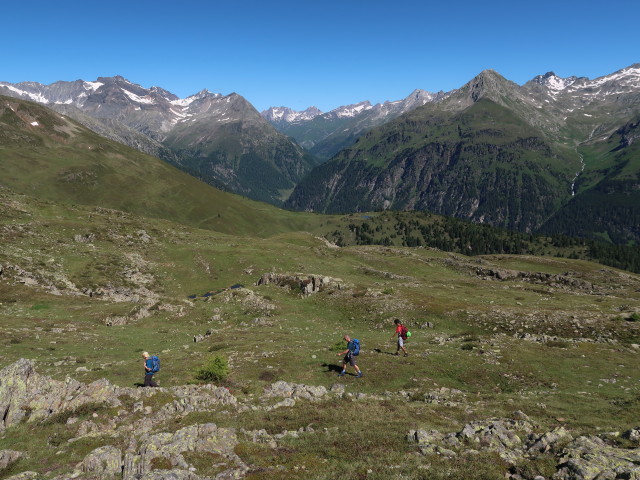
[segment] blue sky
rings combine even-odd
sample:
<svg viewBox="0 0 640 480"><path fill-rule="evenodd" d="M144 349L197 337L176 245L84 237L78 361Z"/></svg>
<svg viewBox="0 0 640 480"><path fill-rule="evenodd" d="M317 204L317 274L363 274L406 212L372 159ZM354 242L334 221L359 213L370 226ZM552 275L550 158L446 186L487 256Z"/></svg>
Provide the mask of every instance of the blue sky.
<svg viewBox="0 0 640 480"><path fill-rule="evenodd" d="M42 0L38 2L13 2L3 7L0 34L0 80L14 82L30 80L48 84L58 80L94 80L99 76L121 75L145 87L161 86L183 98L204 88L224 94L239 92L260 110L273 106L287 106L300 110L314 104L324 111L366 99L374 103L403 98L416 88L432 91L447 91L461 86L488 67L519 84L550 70L561 76L575 75L596 78L640 61L639 23L640 2L624 0L614 2L543 0L533 2L452 0L445 2L394 0L255 1L251 0L219 1L111 0L107 2L54 1Z"/></svg>

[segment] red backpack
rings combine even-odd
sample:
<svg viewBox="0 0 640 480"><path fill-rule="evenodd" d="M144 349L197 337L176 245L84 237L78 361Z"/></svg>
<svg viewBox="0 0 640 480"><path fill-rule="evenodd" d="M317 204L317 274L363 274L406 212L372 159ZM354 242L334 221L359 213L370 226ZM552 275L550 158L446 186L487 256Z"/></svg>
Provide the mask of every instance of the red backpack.
<svg viewBox="0 0 640 480"><path fill-rule="evenodd" d="M404 341L405 340L407 339L408 328L406 326L402 325L401 328L400 335Z"/></svg>

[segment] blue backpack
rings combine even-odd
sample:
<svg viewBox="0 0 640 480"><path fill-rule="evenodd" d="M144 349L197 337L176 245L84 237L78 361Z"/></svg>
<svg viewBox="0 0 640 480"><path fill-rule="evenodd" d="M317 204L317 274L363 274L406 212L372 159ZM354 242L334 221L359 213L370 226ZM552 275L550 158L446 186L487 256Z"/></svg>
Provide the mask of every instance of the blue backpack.
<svg viewBox="0 0 640 480"><path fill-rule="evenodd" d="M155 355L151 357L152 362L151 373L157 373L160 369L160 360L158 356Z"/></svg>
<svg viewBox="0 0 640 480"><path fill-rule="evenodd" d="M355 356L359 355L360 351L360 342L358 339L354 339L350 341L349 347L350 353L354 356Z"/></svg>

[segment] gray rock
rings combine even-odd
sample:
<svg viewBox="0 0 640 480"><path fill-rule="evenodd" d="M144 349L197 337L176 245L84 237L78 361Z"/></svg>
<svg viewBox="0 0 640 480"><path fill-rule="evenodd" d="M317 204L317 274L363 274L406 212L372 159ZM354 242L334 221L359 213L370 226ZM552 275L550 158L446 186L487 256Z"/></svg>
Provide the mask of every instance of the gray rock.
<svg viewBox="0 0 640 480"><path fill-rule="evenodd" d="M122 473L123 460L121 451L113 446L103 446L94 450L88 455L84 459L76 468L76 472L89 473L100 478L114 478Z"/></svg>
<svg viewBox="0 0 640 480"><path fill-rule="evenodd" d="M36 480L39 478L39 474L36 472L30 471L26 471L15 475L14 475L5 479L6 480Z"/></svg>
<svg viewBox="0 0 640 480"><path fill-rule="evenodd" d="M22 452L11 450L0 450L0 470L4 469L11 464L15 462L22 456Z"/></svg>
<svg viewBox="0 0 640 480"><path fill-rule="evenodd" d="M342 280L320 275L288 274L264 273L256 283L259 286L272 284L305 295L316 293L327 287L341 288L344 283Z"/></svg>
<svg viewBox="0 0 640 480"><path fill-rule="evenodd" d="M322 386L312 386L301 384L295 384L282 381L278 381L266 387L262 396L263 399L278 397L314 400L322 398L328 394L326 387Z"/></svg>
<svg viewBox="0 0 640 480"><path fill-rule="evenodd" d="M186 452L206 452L219 454L227 458L230 469L245 472L249 469L233 451L238 442L234 429L218 428L214 423L199 425L195 425L183 428L174 433L159 433L146 436L140 440L141 447L136 451L126 453L124 461L123 480L137 480L141 478L157 479L162 478L153 472L153 461L157 458L166 459L174 469L187 471L178 473L175 475L186 475L190 467L182 454ZM178 476L168 478L184 479L182 478L197 479L197 476L188 477Z"/></svg>
<svg viewBox="0 0 640 480"><path fill-rule="evenodd" d="M639 426L624 432L621 437L624 438L633 442L637 444L640 444L640 426Z"/></svg>
<svg viewBox="0 0 640 480"><path fill-rule="evenodd" d="M557 450L558 444L567 443L574 439L572 436L564 427L557 427L550 432L548 432L537 438L528 446L528 452L531 454L536 454L545 453L551 450Z"/></svg>
<svg viewBox="0 0 640 480"><path fill-rule="evenodd" d="M87 403L105 403L115 407L120 403L115 393L117 389L106 380L101 380L88 384L83 384L67 377L66 381L59 381L37 374L31 360L21 359L0 371L0 411L5 412L0 422L0 432L26 418L29 421L41 420L64 410L72 410Z"/></svg>
<svg viewBox="0 0 640 480"><path fill-rule="evenodd" d="M592 436L590 437L580 437L567 446L564 450L560 467L554 476L553 480L606 480L611 479L640 480L640 448L632 449L617 448L606 444L601 438Z"/></svg>

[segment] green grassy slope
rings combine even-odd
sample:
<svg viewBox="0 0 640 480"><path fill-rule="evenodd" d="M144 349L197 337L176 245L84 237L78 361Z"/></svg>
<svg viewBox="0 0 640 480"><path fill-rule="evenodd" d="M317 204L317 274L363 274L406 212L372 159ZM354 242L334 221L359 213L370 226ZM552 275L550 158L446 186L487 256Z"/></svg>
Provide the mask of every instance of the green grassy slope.
<svg viewBox="0 0 640 480"><path fill-rule="evenodd" d="M0 97L0 168L2 172L0 183L14 190L53 202L76 203L113 208L147 216L169 219L191 225L231 233L250 233L258 235L268 235L292 229L304 229L310 217L285 211L217 190L158 159L99 136L73 121L39 105L6 97Z"/></svg>
<svg viewBox="0 0 640 480"><path fill-rule="evenodd" d="M132 386L141 381L140 354L144 349L161 355L164 366L158 377L162 387L195 382L195 370L215 354L229 359L231 374L225 385L244 403L261 406L262 389L277 380L330 387L338 382L346 386L346 395L267 411L260 408L238 412L225 405L150 427L159 431L174 431L190 424L210 422L239 429L265 429L272 434L309 427L315 430L283 440L276 449L241 438L236 453L253 467L247 479L274 478L274 470L279 478L391 478L400 473L408 479L430 478L501 479L511 467L487 451L446 461L437 455L423 456L404 438L410 429L457 431L467 422L496 417L510 417L519 409L543 432L562 425L576 435L623 430L634 426L640 414L640 357L632 345L640 343L640 277L582 261L509 255L471 258L426 248L372 247L335 248L306 233L285 233L269 239L244 238L89 206L44 203L3 189L0 193L0 345L0 368L22 357L35 358L38 371L60 379L71 376L85 382L105 377L119 385ZM67 474L91 449L125 440L100 434L78 442L68 442L79 426L29 422L3 432L0 447L30 452L3 476L33 469L47 479ZM325 275L341 279L341 288L330 287L307 298L277 286L254 286L261 274L269 271ZM363 351L358 361L366 376L336 378L340 339L346 333L361 339ZM408 358L393 357L392 318L403 319L413 332ZM571 282L491 278L477 270L512 270L567 277ZM519 464L512 468L550 477L555 470L554 456L542 456L539 461ZM143 400L155 412L172 399L166 394ZM99 408L94 422L101 425L115 412ZM247 288L203 296L240 282ZM199 343L191 339L209 329L214 333ZM124 317L124 325L106 326L106 321ZM122 298L108 296L116 290ZM429 320L433 328L421 328Z"/></svg>

